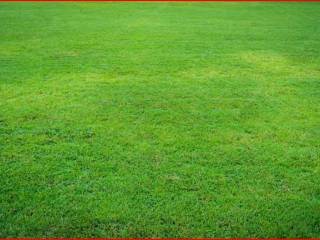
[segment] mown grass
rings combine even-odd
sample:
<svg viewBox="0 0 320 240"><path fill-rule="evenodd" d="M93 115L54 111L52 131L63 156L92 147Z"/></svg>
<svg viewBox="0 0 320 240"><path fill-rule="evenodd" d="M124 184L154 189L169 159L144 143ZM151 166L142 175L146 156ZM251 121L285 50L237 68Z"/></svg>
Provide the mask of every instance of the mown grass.
<svg viewBox="0 0 320 240"><path fill-rule="evenodd" d="M0 3L0 237L320 237L320 84L320 3Z"/></svg>

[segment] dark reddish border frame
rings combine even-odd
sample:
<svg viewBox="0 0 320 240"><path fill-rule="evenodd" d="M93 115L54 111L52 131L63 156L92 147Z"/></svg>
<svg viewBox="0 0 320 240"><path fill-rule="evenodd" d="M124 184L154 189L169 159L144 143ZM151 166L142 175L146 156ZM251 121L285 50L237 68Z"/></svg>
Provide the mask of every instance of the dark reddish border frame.
<svg viewBox="0 0 320 240"><path fill-rule="evenodd" d="M320 0L0 0L0 2L320 2ZM159 239L153 238L155 239L137 238L129 238L131 239L122 238L122 239L119 240L181 240L181 239L178 238L174 239L165 238ZM197 238L191 239L186 238L182 240L212 240L210 239L203 239ZM84 238L74 238L72 239L67 239L70 240L88 240ZM36 238L31 238L23 239L19 238L22 240L27 240L34 239ZM230 238L230 240L236 240L240 238L238 238ZM260 238L255 238L257 239L244 239L247 240L257 240ZM118 240L120 239L102 239L105 240ZM53 240L63 240L60 238L56 239L50 239ZM295 238L295 240L301 239L303 238ZM99 239L96 238L95 240L102 240L101 238ZM315 240L320 240L320 238L316 239L312 239ZM274 240L281 240L279 239L271 239ZM42 238L44 240L49 238ZM215 237L211 239L216 240ZM0 240L5 240L3 239L0 238ZM290 240L292 239L287 239Z"/></svg>

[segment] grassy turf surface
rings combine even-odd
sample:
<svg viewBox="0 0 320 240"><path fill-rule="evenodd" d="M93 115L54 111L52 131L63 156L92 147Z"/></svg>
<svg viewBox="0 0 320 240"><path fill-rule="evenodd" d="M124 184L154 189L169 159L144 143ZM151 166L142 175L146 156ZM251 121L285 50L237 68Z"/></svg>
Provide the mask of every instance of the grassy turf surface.
<svg viewBox="0 0 320 240"><path fill-rule="evenodd" d="M320 67L320 3L0 3L0 237L27 237L241 237L320 237Z"/></svg>

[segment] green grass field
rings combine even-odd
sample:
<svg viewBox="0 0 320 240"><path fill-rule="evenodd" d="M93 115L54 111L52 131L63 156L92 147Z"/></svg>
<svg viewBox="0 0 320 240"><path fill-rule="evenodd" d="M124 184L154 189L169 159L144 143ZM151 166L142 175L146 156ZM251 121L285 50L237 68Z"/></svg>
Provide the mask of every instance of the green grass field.
<svg viewBox="0 0 320 240"><path fill-rule="evenodd" d="M320 3L0 3L0 237L320 237Z"/></svg>

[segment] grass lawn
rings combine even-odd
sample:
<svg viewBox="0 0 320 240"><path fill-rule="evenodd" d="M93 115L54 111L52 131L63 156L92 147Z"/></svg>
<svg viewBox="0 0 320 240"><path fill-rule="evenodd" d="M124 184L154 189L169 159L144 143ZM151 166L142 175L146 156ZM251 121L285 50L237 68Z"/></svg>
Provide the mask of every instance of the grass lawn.
<svg viewBox="0 0 320 240"><path fill-rule="evenodd" d="M0 3L0 237L320 237L320 3Z"/></svg>

